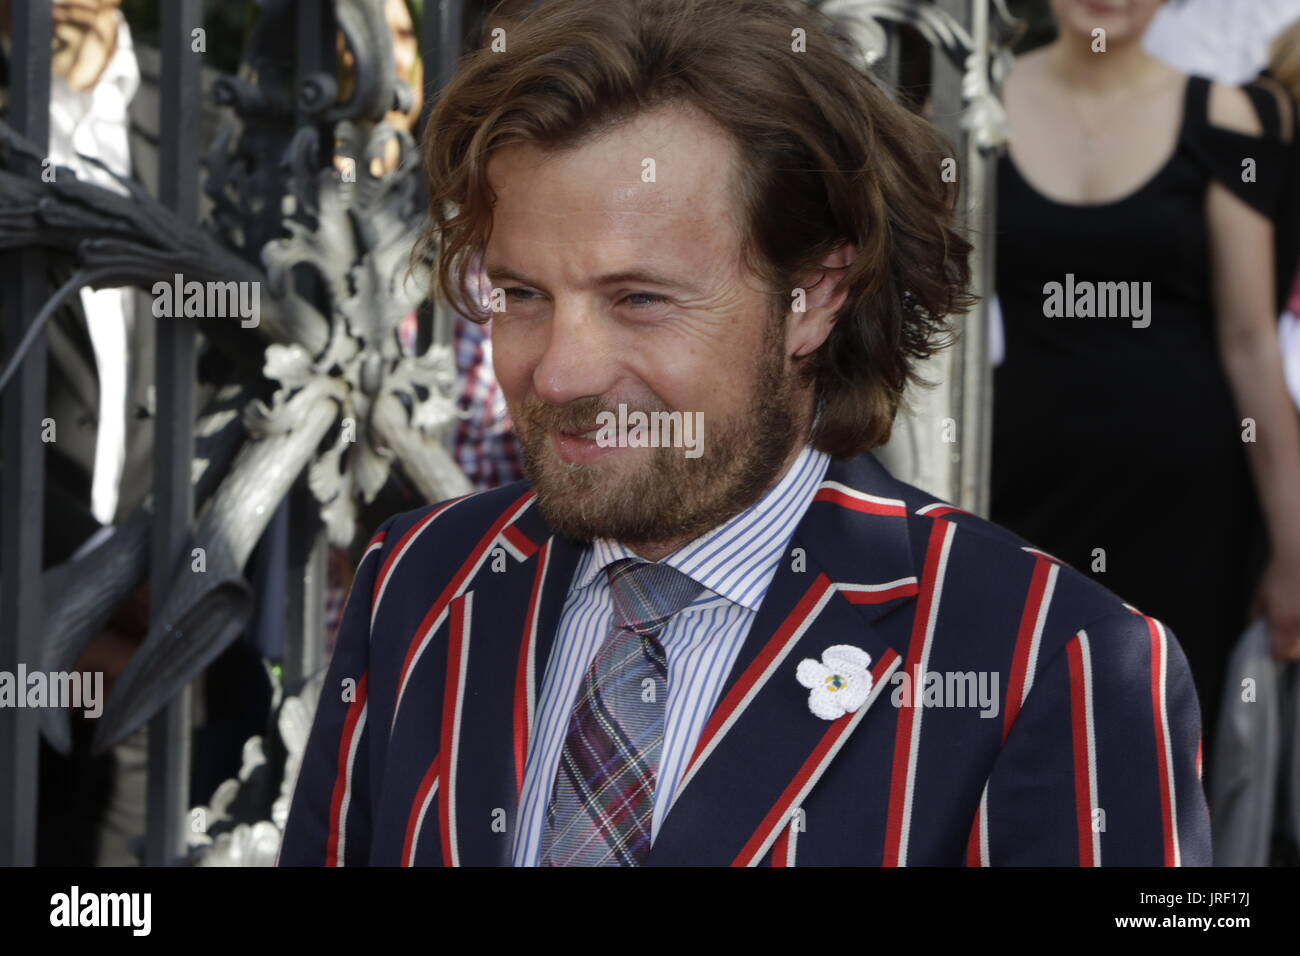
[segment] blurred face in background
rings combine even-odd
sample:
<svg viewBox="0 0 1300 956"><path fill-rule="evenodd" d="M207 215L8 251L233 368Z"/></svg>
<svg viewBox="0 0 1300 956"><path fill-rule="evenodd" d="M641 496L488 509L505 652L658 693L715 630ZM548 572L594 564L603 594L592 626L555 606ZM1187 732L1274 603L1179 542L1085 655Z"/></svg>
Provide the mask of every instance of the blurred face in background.
<svg viewBox="0 0 1300 956"><path fill-rule="evenodd" d="M1140 39L1154 15L1166 0L1051 0L1051 10L1062 33L1075 33L1091 39L1092 31L1099 28L1105 30L1107 44L1117 44Z"/></svg>

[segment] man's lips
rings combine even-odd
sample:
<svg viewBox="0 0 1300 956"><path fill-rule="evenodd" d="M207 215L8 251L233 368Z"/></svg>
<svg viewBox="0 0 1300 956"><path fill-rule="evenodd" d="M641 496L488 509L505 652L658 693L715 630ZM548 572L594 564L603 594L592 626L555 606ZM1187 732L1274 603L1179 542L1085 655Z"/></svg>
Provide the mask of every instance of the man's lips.
<svg viewBox="0 0 1300 956"><path fill-rule="evenodd" d="M557 455L563 460L577 464L591 464L613 454L625 451L618 444L602 445L597 442L598 425L581 431L575 430L549 430L550 442Z"/></svg>
<svg viewBox="0 0 1300 956"><path fill-rule="evenodd" d="M1082 4L1094 14L1099 15L1106 15L1117 14L1122 12L1127 8L1109 3L1103 2L1103 0L1081 0Z"/></svg>
<svg viewBox="0 0 1300 956"><path fill-rule="evenodd" d="M593 424L586 427L566 428L556 430L559 434L569 436L586 438L594 440L599 432L600 426Z"/></svg>

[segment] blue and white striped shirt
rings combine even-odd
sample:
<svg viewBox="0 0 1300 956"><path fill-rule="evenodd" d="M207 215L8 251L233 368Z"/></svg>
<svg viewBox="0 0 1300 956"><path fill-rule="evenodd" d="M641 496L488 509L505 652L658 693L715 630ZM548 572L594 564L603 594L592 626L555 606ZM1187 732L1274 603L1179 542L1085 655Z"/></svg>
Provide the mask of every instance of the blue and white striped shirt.
<svg viewBox="0 0 1300 956"><path fill-rule="evenodd" d="M654 801L652 841L669 809L681 775L775 574L779 560L827 470L829 455L806 446L780 481L749 508L661 560L703 585L703 592L669 621L660 637L669 666L665 734ZM598 538L582 552L576 567L539 694L526 765L513 852L514 866L534 866L538 863L547 807L576 695L582 679L605 636L611 620L612 607L605 567L613 561L638 555L616 542Z"/></svg>

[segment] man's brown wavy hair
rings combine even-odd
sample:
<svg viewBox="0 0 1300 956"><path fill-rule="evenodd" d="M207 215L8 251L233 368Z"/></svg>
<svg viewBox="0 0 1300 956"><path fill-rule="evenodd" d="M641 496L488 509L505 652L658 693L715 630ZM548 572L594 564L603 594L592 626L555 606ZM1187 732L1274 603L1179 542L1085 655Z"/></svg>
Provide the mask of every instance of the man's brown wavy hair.
<svg viewBox="0 0 1300 956"><path fill-rule="evenodd" d="M800 0L544 0L528 13L496 22L505 28L506 51L492 52L490 38L466 57L432 110L422 142L432 217L416 253L436 258L436 290L453 309L478 322L490 316L468 290L468 271L489 240L493 199L486 175L494 151L521 142L556 151L575 147L652 107L685 101L706 113L730 134L737 148L732 186L745 229L741 242L745 261L789 310L790 295L843 240L857 244L859 253L840 276L848 295L828 339L801 368L804 383L813 382L818 417L808 442L835 457L852 455L887 442L906 384L920 380L916 364L952 341L947 317L970 310L968 243L955 219L958 189L942 175L944 160L955 156L933 125L896 103L858 65L857 53L825 15ZM795 52L796 30L806 31L806 52Z"/></svg>

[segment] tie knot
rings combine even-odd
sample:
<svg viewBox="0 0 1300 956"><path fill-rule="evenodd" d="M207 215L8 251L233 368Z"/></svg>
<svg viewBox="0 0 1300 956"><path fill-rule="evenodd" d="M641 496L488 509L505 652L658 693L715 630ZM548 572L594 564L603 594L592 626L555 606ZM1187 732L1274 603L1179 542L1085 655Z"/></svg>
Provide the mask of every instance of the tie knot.
<svg viewBox="0 0 1300 956"><path fill-rule="evenodd" d="M687 575L668 565L646 562L631 558L625 558L611 563L606 569L612 595L615 625L638 634L655 634L663 627L671 616L692 601L704 588Z"/></svg>

